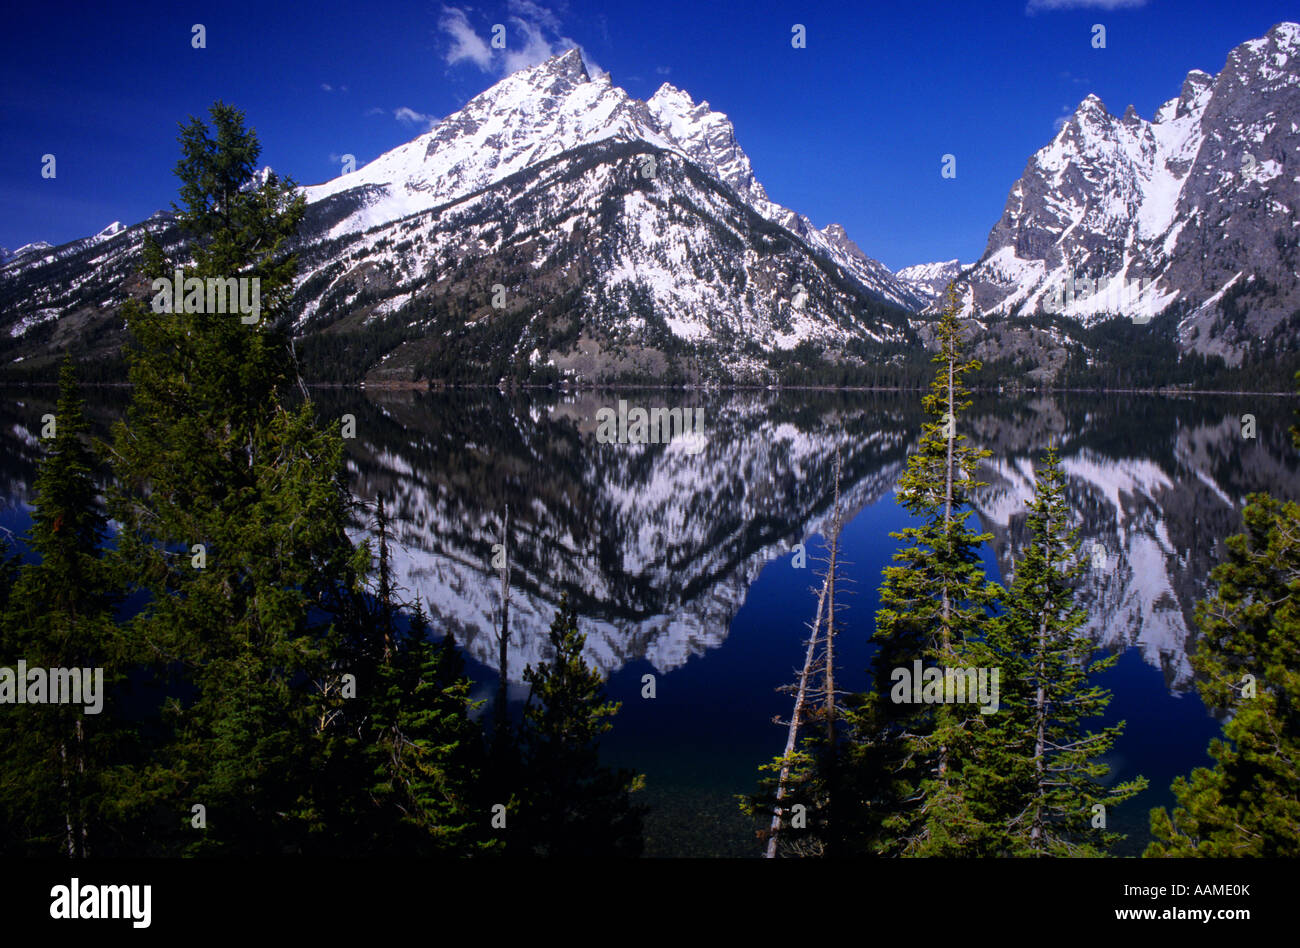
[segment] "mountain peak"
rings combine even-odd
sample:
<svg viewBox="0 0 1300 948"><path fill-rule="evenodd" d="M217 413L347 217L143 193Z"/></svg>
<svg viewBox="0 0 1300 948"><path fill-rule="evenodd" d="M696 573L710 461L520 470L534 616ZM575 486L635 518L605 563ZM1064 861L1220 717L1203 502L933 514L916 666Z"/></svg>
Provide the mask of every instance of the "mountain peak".
<svg viewBox="0 0 1300 948"><path fill-rule="evenodd" d="M1192 69L1187 75L1182 86L1175 114L1175 118L1201 111L1208 100L1210 91L1214 80L1209 74L1197 69Z"/></svg>
<svg viewBox="0 0 1300 948"><path fill-rule="evenodd" d="M693 103L693 100L688 93L669 82L665 81L647 101L648 102L657 100L662 101L684 99Z"/></svg>
<svg viewBox="0 0 1300 948"><path fill-rule="evenodd" d="M521 96L529 97L536 93L557 97L567 96L571 91L592 82L579 49L574 47L550 57L534 65L518 69L469 101L466 106L472 106L476 103L496 100L504 96L512 100Z"/></svg>
<svg viewBox="0 0 1300 948"><path fill-rule="evenodd" d="M712 112L709 103L706 99L696 103L690 93L665 81L659 88L646 102L653 109L660 112L671 111L684 115L697 113L703 115Z"/></svg>
<svg viewBox="0 0 1300 948"><path fill-rule="evenodd" d="M1287 47L1300 46L1300 25L1294 22L1282 21L1269 30L1267 37L1278 45Z"/></svg>
<svg viewBox="0 0 1300 948"><path fill-rule="evenodd" d="M1119 314L1144 322L1177 304L1193 307L1177 328L1179 349L1221 356L1235 366L1254 339L1273 338L1300 300L1300 283L1276 233L1289 227L1298 201L1294 174L1282 166L1281 156L1295 153L1297 135L1292 104L1300 87L1300 57L1288 43L1300 30L1281 24L1265 39L1253 39L1234 47L1217 78L1198 68L1186 72L1178 96L1163 103L1148 125L1130 107L1119 121L1104 115L1100 98L1088 95L1054 141L1036 153L1010 191L981 261L965 275L981 314L1052 313L1087 327ZM1219 303L1234 282L1255 294L1247 315ZM1243 153L1254 157L1256 174L1243 173Z"/></svg>
<svg viewBox="0 0 1300 948"><path fill-rule="evenodd" d="M551 57L532 69L537 72L543 72L554 75L564 76L579 81L590 81L590 76L587 70L580 51L578 47L573 47Z"/></svg>
<svg viewBox="0 0 1300 948"><path fill-rule="evenodd" d="M45 241L36 241L23 245L11 253L14 258L30 253L52 249L52 245Z"/></svg>
<svg viewBox="0 0 1300 948"><path fill-rule="evenodd" d="M837 247L855 258L862 260L870 259L848 235L844 228L838 223L830 223L822 232L832 245Z"/></svg>
<svg viewBox="0 0 1300 948"><path fill-rule="evenodd" d="M1065 122L1061 130L1061 134L1067 134L1067 129L1072 128L1084 133L1090 134L1098 128L1107 126L1112 119L1102 100L1096 95L1090 93L1079 103L1069 121Z"/></svg>
<svg viewBox="0 0 1300 948"><path fill-rule="evenodd" d="M952 260L912 265L896 271L895 276L913 289L929 303L934 304L944 292L949 284L960 274L962 267L957 258Z"/></svg>

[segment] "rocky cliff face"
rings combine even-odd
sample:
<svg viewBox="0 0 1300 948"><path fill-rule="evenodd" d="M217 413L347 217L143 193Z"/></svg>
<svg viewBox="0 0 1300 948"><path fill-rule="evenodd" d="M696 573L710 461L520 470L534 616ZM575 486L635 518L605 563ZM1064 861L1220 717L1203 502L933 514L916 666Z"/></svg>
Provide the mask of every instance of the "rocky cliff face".
<svg viewBox="0 0 1300 948"><path fill-rule="evenodd" d="M983 317L1056 313L1064 332L1119 314L1142 324L1163 313L1174 314L1179 348L1223 357L1234 365L1248 349L1296 349L1300 333L1300 26L1282 22L1262 38L1238 45L1217 77L1193 69L1177 97L1166 102L1149 121L1138 116L1132 105L1117 117L1095 95L1086 97L1052 142L1033 156L1011 192L978 264L963 278L969 313Z"/></svg>

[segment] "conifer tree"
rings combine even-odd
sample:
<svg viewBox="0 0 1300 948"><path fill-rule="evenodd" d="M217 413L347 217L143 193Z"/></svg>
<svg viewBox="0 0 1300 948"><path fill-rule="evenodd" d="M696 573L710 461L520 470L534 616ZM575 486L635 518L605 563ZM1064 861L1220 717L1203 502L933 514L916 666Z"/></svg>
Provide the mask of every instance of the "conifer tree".
<svg viewBox="0 0 1300 948"><path fill-rule="evenodd" d="M971 644L979 638L1000 590L985 578L979 548L992 538L969 527L970 499L981 484L975 477L976 464L990 453L969 447L960 422L970 403L962 377L981 368L978 360L962 360L959 297L950 285L946 306L936 327L935 379L922 404L930 418L899 482L898 500L919 523L890 535L907 545L893 556L896 565L885 567L874 637L878 645L869 674L872 689L855 700L846 718L852 729L843 792L853 794L838 807L841 838L872 853L892 855L956 855L970 851L988 830L970 810L961 771L971 747L970 729L979 713L974 704L896 702L895 668L911 671L918 659L926 669L960 666Z"/></svg>
<svg viewBox="0 0 1300 948"><path fill-rule="evenodd" d="M21 557L15 552L8 536L0 536L0 616L2 616L7 608L11 591L16 580L21 563ZM1 636L4 629L0 629Z"/></svg>
<svg viewBox="0 0 1300 948"><path fill-rule="evenodd" d="M295 368L287 340L276 327L286 315L296 261L284 251L302 216L303 202L291 181L257 171L260 146L238 110L219 102L211 108L212 133L196 118L182 128L178 219L189 235L193 263L182 268L186 298L197 280L256 279L261 303L256 322L237 312L212 312L200 290L193 300L203 311L167 312L167 293L158 293L147 307L131 300L124 308L132 343L127 350L133 394L126 421L115 428L113 462L120 487L112 501L122 526L120 553L125 566L150 598L131 628L141 656L176 693L193 690L194 698L168 702L173 739L137 789L138 800L177 820L172 843L193 851L282 852L302 845L298 815L313 809L299 798L315 763L307 756L318 719L306 692L339 675L330 653L343 635L335 625L367 567L344 533L351 500L343 475L341 437L317 424L305 399L294 403ZM143 272L152 280L173 279L177 268L147 241ZM189 811L194 802L207 808L207 830L189 832Z"/></svg>
<svg viewBox="0 0 1300 948"><path fill-rule="evenodd" d="M508 705L508 677L510 636L509 631L510 556L510 526L509 505L506 504L502 527L501 542L501 554L504 559L501 580L501 617L498 635L498 689L494 704L494 721L492 739L492 753L496 769L503 769L514 742L511 727Z"/></svg>
<svg viewBox="0 0 1300 948"><path fill-rule="evenodd" d="M1118 662L1118 653L1093 660L1095 645L1079 631L1087 615L1076 603L1077 586L1084 571L1064 491L1064 481L1055 449L1050 449L1040 466L1027 520L1028 542L1015 569L1002 614L990 621L984 642L971 650L979 665L1000 670L999 709L979 722L974 734L978 744L965 773L974 814L992 828L984 855L1041 856L1102 856L1122 837L1103 828L1106 810L1146 788L1142 778L1105 788L1100 781L1109 770L1101 760L1123 731L1124 722L1092 731L1091 724L1109 706L1110 693L1092 682L1094 676Z"/></svg>
<svg viewBox="0 0 1300 948"><path fill-rule="evenodd" d="M355 843L356 851L375 854L466 855L498 849L501 844L487 838L482 813L486 810L477 789L485 761L482 733L470 714L481 704L471 701L463 661L450 634L437 643L429 641L430 623L418 596L413 605L401 601L392 569L390 521L381 495L376 508L376 570L369 627L371 644L362 648L353 664L372 685L346 714L349 724L340 730L361 734L362 776L355 784L361 800L334 822L362 826L364 836ZM400 629L398 618L405 607L412 611L407 629Z"/></svg>
<svg viewBox="0 0 1300 948"><path fill-rule="evenodd" d="M385 847L384 852L406 852L417 855L471 855L501 850L501 841L487 837L483 814L488 808L477 789L485 763L483 735L470 713L482 704L469 698L470 681L464 676L464 663L450 632L438 643L430 642L427 616L417 599L415 614L398 654L396 692L390 691L390 712L377 716L382 729L377 746L384 755L376 797L387 796L398 827L393 847Z"/></svg>
<svg viewBox="0 0 1300 948"><path fill-rule="evenodd" d="M602 767L599 761L599 738L613 727L610 720L621 706L605 697L600 673L588 667L581 655L586 637L579 631L576 610L565 595L549 632L552 660L538 667L528 666L523 676L531 688L519 734L521 758L520 812L506 847L515 854L556 857L636 857L642 853L644 808L632 802L630 794L642 788L644 779L627 770Z"/></svg>
<svg viewBox="0 0 1300 948"><path fill-rule="evenodd" d="M78 392L71 360L65 357L60 373L54 435L34 482L35 506L26 545L36 558L17 570L0 623L0 665L12 668L20 658L31 668L99 671L98 713L87 714L85 703L6 705L0 713L0 745L6 748L5 764L0 770L0 818L5 836L0 845L6 852L87 857L94 851L112 853L116 840L107 815L113 794L113 753L125 738L118 711L107 692L120 681L122 664L114 613L120 597L100 546L108 532L94 477L97 461L87 441L84 404Z"/></svg>
<svg viewBox="0 0 1300 948"><path fill-rule="evenodd" d="M1197 686L1206 705L1228 713L1222 739L1212 740L1209 751L1216 764L1176 779L1172 788L1178 804L1171 813L1160 807L1151 811L1152 842L1146 856L1300 856L1300 505L1258 493L1251 495L1243 512L1244 532L1226 540L1227 556L1211 573L1212 591L1197 605L1196 621L1200 634L1191 662L1198 675ZM1300 430L1292 428L1292 440L1300 449Z"/></svg>

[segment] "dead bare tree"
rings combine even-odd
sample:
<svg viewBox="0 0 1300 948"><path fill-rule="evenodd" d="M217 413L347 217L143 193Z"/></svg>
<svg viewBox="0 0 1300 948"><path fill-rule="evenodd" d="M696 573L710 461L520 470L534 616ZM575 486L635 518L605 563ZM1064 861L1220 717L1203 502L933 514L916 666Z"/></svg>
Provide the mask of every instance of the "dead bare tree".
<svg viewBox="0 0 1300 948"><path fill-rule="evenodd" d="M836 739L835 718L834 651L836 579L840 566L839 543L843 522L840 497L841 459L837 448L833 510L827 530L828 554L821 562L825 563L815 619L810 628L804 663L796 686L794 708L787 726L787 739L777 784L775 805L764 858L776 858L780 835L786 816L783 802L787 795L790 773L798 744L800 727L817 714L825 719L827 750L833 751Z"/></svg>
<svg viewBox="0 0 1300 948"><path fill-rule="evenodd" d="M799 730L804 718L810 678L812 672L828 584L824 582L820 593L815 621L810 627L810 635L808 640L805 661L799 678L793 712L788 725L787 739L777 786L775 806L764 858L776 858L779 833L784 821L785 813L782 805L790 773L791 761L797 745Z"/></svg>
<svg viewBox="0 0 1300 948"><path fill-rule="evenodd" d="M501 619L499 635L499 684L495 706L494 733L493 740L495 748L501 748L506 738L509 726L507 673L508 669L509 619L510 566L509 555L509 537L510 521L509 506L507 503L502 526L501 541L503 560L501 571Z"/></svg>

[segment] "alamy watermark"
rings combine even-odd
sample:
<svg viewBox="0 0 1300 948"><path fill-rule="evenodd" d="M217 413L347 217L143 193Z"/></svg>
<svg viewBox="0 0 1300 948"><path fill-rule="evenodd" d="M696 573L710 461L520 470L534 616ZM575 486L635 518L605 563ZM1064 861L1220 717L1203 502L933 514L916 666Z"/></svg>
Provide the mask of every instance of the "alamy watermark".
<svg viewBox="0 0 1300 948"><path fill-rule="evenodd" d="M26 661L19 659L16 668L0 667L0 704L85 704L84 714L100 714L103 706L103 668L28 668Z"/></svg>
<svg viewBox="0 0 1300 948"><path fill-rule="evenodd" d="M899 667L892 670L891 679L894 683L890 693L891 700L896 704L923 703L978 703L982 714L995 713L1000 707L1000 668L971 667L959 668L922 667L921 660L915 660L911 668Z"/></svg>
<svg viewBox="0 0 1300 948"><path fill-rule="evenodd" d="M260 278L184 278L181 269L176 269L174 278L158 278L152 281L151 290L155 295L152 301L152 308L154 313L205 313L214 314L239 313L241 324L256 324L260 318Z"/></svg>
<svg viewBox="0 0 1300 948"><path fill-rule="evenodd" d="M1063 281L1057 281L1052 284L1041 305L1042 311L1049 314L1060 313L1072 306L1076 301L1089 300L1101 304L1101 311L1124 314L1136 308L1154 281L1150 278L1127 281L1119 278L1076 276L1070 272ZM1147 323L1152 318L1149 313L1131 316L1134 323Z"/></svg>
<svg viewBox="0 0 1300 948"><path fill-rule="evenodd" d="M51 901L49 913L52 919L129 919L135 929L149 928L151 922L152 885L147 884L125 884L121 885L82 883L78 877L71 877L69 884L53 886L50 891Z"/></svg>
<svg viewBox="0 0 1300 948"><path fill-rule="evenodd" d="M693 455L702 451L706 441L703 431L704 417L703 408L629 408L625 400L620 399L617 408L603 407L597 411L596 418L598 425L596 435L599 443L646 444L667 444L681 438L686 453Z"/></svg>

